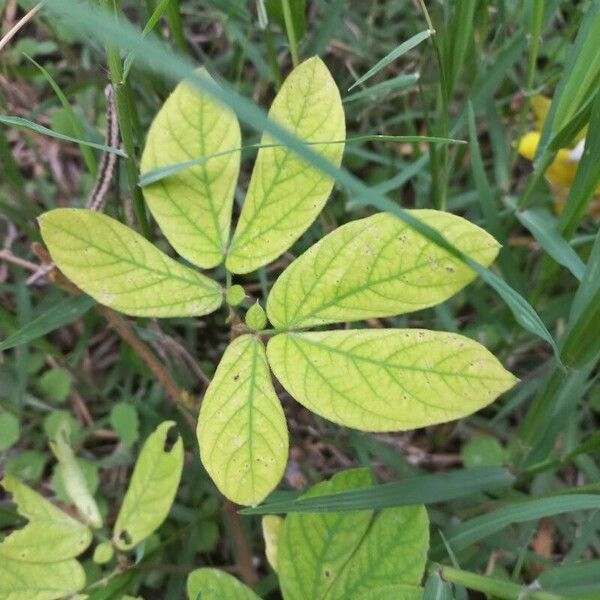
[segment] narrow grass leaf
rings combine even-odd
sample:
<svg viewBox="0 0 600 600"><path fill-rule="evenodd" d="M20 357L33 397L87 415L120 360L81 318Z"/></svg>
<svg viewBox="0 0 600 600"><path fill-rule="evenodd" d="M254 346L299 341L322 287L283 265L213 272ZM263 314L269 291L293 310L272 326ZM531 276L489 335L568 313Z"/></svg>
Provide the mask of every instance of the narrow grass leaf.
<svg viewBox="0 0 600 600"><path fill-rule="evenodd" d="M429 29L415 35L401 44L380 60L351 86L347 89L349 91L363 83L391 63L414 48L432 35L435 32Z"/></svg>
<svg viewBox="0 0 600 600"><path fill-rule="evenodd" d="M343 97L343 103L346 104L360 100L373 100L379 95L384 93L401 91L410 87L418 81L419 77L419 73L415 73L411 74L403 74L370 87L350 95Z"/></svg>
<svg viewBox="0 0 600 600"><path fill-rule="evenodd" d="M446 473L411 477L401 481L381 484L371 487L325 495L313 499L308 498L286 501L268 502L258 507L240 510L241 514L269 514L295 512L331 512L367 509L377 510L392 507L419 504L435 504L469 496L480 492L509 487L515 479L506 469L495 467L485 467L454 471Z"/></svg>
<svg viewBox="0 0 600 600"><path fill-rule="evenodd" d="M44 135L65 141L87 146L106 152L112 153L124 158L128 157L123 150L102 144L76 138L59 133L36 123L25 118L6 115L0 115L0 123L18 128L27 129L35 132Z"/></svg>
<svg viewBox="0 0 600 600"><path fill-rule="evenodd" d="M71 296L63 300L37 317L28 322L21 328L10 335L0 343L0 351L4 351L30 342L55 330L74 322L83 316L90 308L96 304L95 299L83 294Z"/></svg>
<svg viewBox="0 0 600 600"><path fill-rule="evenodd" d="M581 280L586 266L577 254L560 233L557 220L546 210L541 208L534 208L522 211L516 210L515 214L520 223L527 228L540 245L555 261L564 266L579 280Z"/></svg>
<svg viewBox="0 0 600 600"><path fill-rule="evenodd" d="M526 522L565 513L569 513L581 510L600 510L600 495L582 494L535 498L499 508L490 513L468 520L461 524L447 529L444 536L454 551L470 546L491 535L513 524ZM439 557L441 546L432 552Z"/></svg>

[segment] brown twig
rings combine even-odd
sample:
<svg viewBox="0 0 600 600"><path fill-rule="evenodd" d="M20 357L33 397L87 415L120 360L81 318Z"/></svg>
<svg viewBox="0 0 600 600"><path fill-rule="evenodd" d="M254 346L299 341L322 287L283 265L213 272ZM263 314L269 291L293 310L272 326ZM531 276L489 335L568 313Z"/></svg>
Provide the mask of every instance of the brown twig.
<svg viewBox="0 0 600 600"><path fill-rule="evenodd" d="M259 578L253 564L252 553L244 531L241 524L240 517L235 504L225 498L223 508L229 519L232 533L237 551L236 569L238 574L247 585L254 586L258 582Z"/></svg>
<svg viewBox="0 0 600 600"><path fill-rule="evenodd" d="M44 2L40 2L31 9L9 30L0 41L0 51L5 47L24 25L32 19L35 15L41 8Z"/></svg>

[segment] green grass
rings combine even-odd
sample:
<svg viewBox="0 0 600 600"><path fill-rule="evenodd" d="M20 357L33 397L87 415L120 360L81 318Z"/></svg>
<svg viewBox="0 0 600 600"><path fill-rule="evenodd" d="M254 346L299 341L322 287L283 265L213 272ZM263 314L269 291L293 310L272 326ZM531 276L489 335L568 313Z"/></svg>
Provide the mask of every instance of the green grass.
<svg viewBox="0 0 600 600"><path fill-rule="evenodd" d="M350 507L400 504L407 489L428 504L432 528L432 558L431 573L426 594L443 588L462 599L466 589L516 599L524 586L538 579L550 597L599 597L600 521L597 514L600 497L600 382L598 376L600 245L597 223L586 213L600 179L600 70L595 33L600 25L600 2L427 2L428 15L409 2L307 1L306 31L299 37L291 2L284 2L284 20L260 28L254 2L186 0L108 3L118 15L126 14L135 31L91 14L74 27L75 9L58 19L68 0L50 0L3 50L0 140L0 237L14 240L0 255L0 340L9 339L0 361L0 408L18 417L21 437L0 455L0 469L9 469L51 495L54 464L46 441L54 420L67 414L76 422L75 445L78 454L101 481L97 498L109 515L124 495L128 474L142 441L161 420L177 418L188 458L176 502L166 523L147 544L139 563L118 574L85 560L89 584L110 575L115 594L181 599L186 573L200 565L231 567L241 578L256 570L260 595L278 599L275 578L265 563L259 516L239 516L224 503L200 465L193 428L176 410L146 364L108 325L97 308L73 304L59 287L25 285L37 258L30 245L39 240L34 217L55 206L83 206L94 183L93 169L100 161L105 118L104 86L110 78L116 85L117 107L126 159L120 159L117 182L108 196L107 211L168 249L146 211L138 184L138 159L148 125L174 83L200 63L229 86L220 92L243 122L242 174L235 199L242 203L262 127L323 169L311 148L297 143L266 120L264 111L294 61L319 53L331 70L346 103L348 138L342 170L331 170L339 183L320 218L291 250L295 256L336 226L383 209L405 218L401 208L442 208L464 216L494 234L504 246L493 268L440 307L385 320L385 325L458 331L485 344L522 383L472 418L406 434L374 435L347 431L309 414L282 393L290 425L293 462L287 482L268 501L295 511L293 485L306 485L352 465L369 465L379 480L397 488L375 488L370 497L345 497ZM134 330L191 399L188 407L193 414L229 338L224 310L208 320L136 320ZM587 149L561 217L543 173L557 147L571 144L578 128L590 121ZM531 124L529 96L541 92L555 99L535 167L517 157L514 143ZM126 402L138 412L140 436L133 447L121 442L110 416L116 402ZM239 279L258 299L270 287L280 270L262 269ZM60 368L69 373L69 395L63 404L42 381L47 373ZM496 468L491 489L478 484L482 473L460 468L472 460ZM0 503L0 526L8 532L17 522L12 505ZM501 458L472 442L486 436L502 446ZM74 313L70 319L53 309L63 302ZM468 141L448 144L421 136ZM322 497L321 511L336 501ZM157 37L171 50L160 50Z"/></svg>

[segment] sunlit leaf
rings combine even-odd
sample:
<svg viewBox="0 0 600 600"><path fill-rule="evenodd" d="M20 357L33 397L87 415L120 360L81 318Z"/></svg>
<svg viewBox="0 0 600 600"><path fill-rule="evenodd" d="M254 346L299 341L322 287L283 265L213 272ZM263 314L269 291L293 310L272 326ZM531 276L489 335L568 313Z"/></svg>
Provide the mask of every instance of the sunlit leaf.
<svg viewBox="0 0 600 600"><path fill-rule="evenodd" d="M284 522L284 518L274 515L266 515L261 519L262 531L265 544L265 553L268 563L276 573L278 569L278 552L279 540Z"/></svg>
<svg viewBox="0 0 600 600"><path fill-rule="evenodd" d="M114 527L114 539L116 547L121 550L127 550L132 548L158 528L167 516L173 502L179 483L183 466L183 443L179 436L170 449L166 449L167 435L175 423L167 421L160 424L145 442L135 466L127 491Z"/></svg>
<svg viewBox="0 0 600 600"><path fill-rule="evenodd" d="M11 493L19 513L30 521L25 527L16 530L5 538L0 545L0 563L10 560L26 563L55 563L75 557L85 551L91 542L92 534L87 527L54 506L46 499L11 475L7 473L2 481L2 485L6 491Z"/></svg>
<svg viewBox="0 0 600 600"><path fill-rule="evenodd" d="M63 482L66 494L76 507L83 519L93 527L98 528L102 527L103 523L97 504L89 489L83 474L78 464L74 453L69 443L69 429L63 425L59 429L56 436L50 442L50 446L58 461L58 471Z"/></svg>
<svg viewBox="0 0 600 600"><path fill-rule="evenodd" d="M502 367L498 360L481 345L458 334L415 329L387 329L383 330L349 330L280 334L270 340L267 352L270 366L281 383L294 398L312 411L336 423L367 431L407 430L456 419L472 413L489 404L500 394L514 385L516 378Z"/></svg>
<svg viewBox="0 0 600 600"><path fill-rule="evenodd" d="M210 268L219 264L225 255L229 235L233 198L240 165L240 152L234 152L212 158L144 188L144 196L149 208L165 236L180 255L200 267ZM240 129L234 113L198 91L187 82L181 82L163 105L150 127L141 161L141 174L155 169L236 149L241 145ZM200 70L199 75L211 79L206 70Z"/></svg>
<svg viewBox="0 0 600 600"><path fill-rule="evenodd" d="M333 186L333 179L313 167L287 147L272 147L259 150L244 204L226 262L227 268L234 273L246 273L270 262L292 245L314 220L325 204ZM299 65L287 78L272 105L268 115L304 141L318 142L345 139L344 114L338 89L326 66L319 58L314 57ZM336 165L340 165L344 144L312 145L314 151ZM277 141L271 136L264 133L261 144L271 144Z"/></svg>
<svg viewBox="0 0 600 600"><path fill-rule="evenodd" d="M267 311L272 325L282 328L305 327L322 324L396 315L417 310L440 303L457 292L477 276L472 269L389 213L380 213L344 225L326 236L291 264L277 280L268 298ZM412 210L411 215L439 231L449 241L480 264L489 265L497 254L499 245L489 234L465 220L449 213L431 210Z"/></svg>
<svg viewBox="0 0 600 600"><path fill-rule="evenodd" d="M356 600L423 600L423 588L406 585L391 585L374 588L356 596Z"/></svg>
<svg viewBox="0 0 600 600"><path fill-rule="evenodd" d="M429 544L428 521L426 509L422 506L387 509L376 516L361 544L332 586L326 600L343 600L349 598L385 598L383 591L380 596L369 595L369 591L387 584L405 584L415 586L420 583L425 566ZM414 590L409 590L409 597L414 594Z"/></svg>
<svg viewBox="0 0 600 600"><path fill-rule="evenodd" d="M365 510L345 513L291 514L286 517L279 542L278 557L278 572L283 595L286 600L315 600L323 598L356 549L367 530L372 516L372 511ZM335 475L331 480L322 482L312 487L303 497L313 497L371 485L371 478L367 470L350 470Z"/></svg>
<svg viewBox="0 0 600 600"><path fill-rule="evenodd" d="M0 597L4 600L56 600L68 597L82 589L86 582L85 574L80 564L75 560L71 559L49 563L29 562L18 561L4 556L0 556ZM45 546L45 551L49 554L49 548Z"/></svg>
<svg viewBox="0 0 600 600"><path fill-rule="evenodd" d="M249 588L232 576L225 572L217 569L207 568L202 568L191 572L188 577L187 582L187 590L188 600L260 600L260 598Z"/></svg>
<svg viewBox="0 0 600 600"><path fill-rule="evenodd" d="M101 303L129 315L163 317L204 315L217 310L221 303L222 297L219 285L210 279L178 263L159 250L138 234L112 218L90 210L65 208L52 210L39 217L42 236L54 260L62 272L84 291Z"/></svg>
<svg viewBox="0 0 600 600"><path fill-rule="evenodd" d="M288 434L283 410L273 387L263 344L260 340L249 334L237 338L228 346L202 402L197 431L202 461L209 474L222 493L234 502L253 505L261 501L279 482L286 466L288 449Z"/></svg>

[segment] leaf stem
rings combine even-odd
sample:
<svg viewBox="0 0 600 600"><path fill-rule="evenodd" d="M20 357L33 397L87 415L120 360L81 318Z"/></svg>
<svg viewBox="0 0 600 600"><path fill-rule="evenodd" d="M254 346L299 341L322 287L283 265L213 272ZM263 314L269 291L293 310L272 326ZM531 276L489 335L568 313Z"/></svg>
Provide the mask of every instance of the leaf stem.
<svg viewBox="0 0 600 600"><path fill-rule="evenodd" d="M289 43L293 66L297 67L299 63L297 44L295 33L294 26L289 0L281 0L287 35Z"/></svg>

